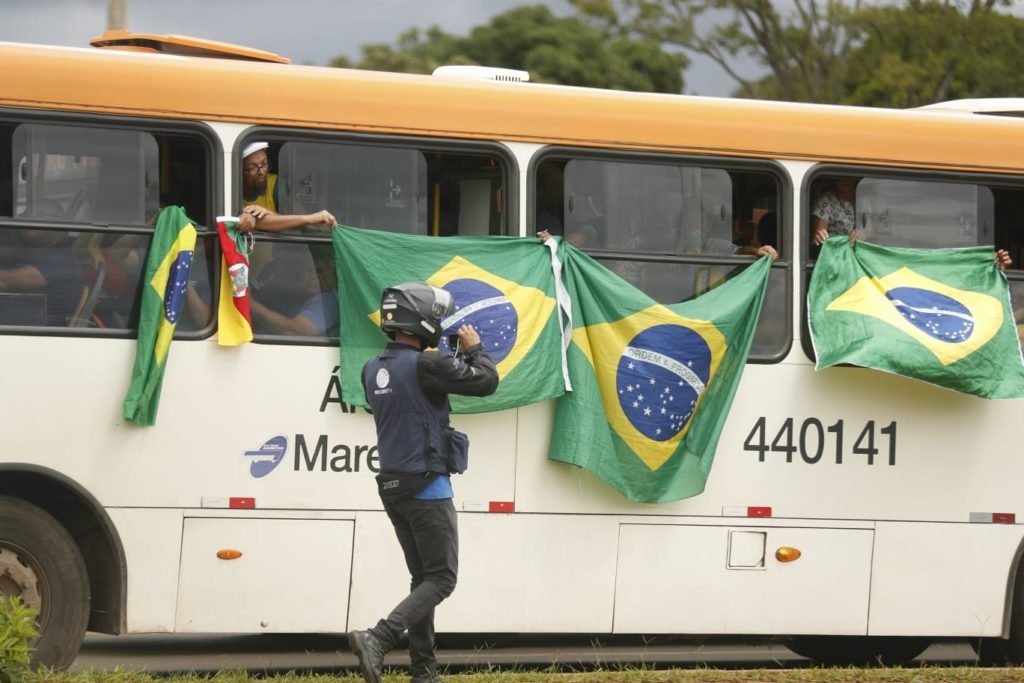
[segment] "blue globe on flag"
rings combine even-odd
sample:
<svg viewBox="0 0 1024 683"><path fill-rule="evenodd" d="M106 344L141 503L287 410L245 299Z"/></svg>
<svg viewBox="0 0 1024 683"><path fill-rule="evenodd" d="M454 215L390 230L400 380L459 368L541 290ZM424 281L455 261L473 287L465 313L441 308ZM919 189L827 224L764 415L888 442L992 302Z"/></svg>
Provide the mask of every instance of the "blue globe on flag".
<svg viewBox="0 0 1024 683"><path fill-rule="evenodd" d="M519 318L517 312L511 301L500 290L489 284L476 279L467 278L452 280L443 287L451 293L455 303L455 312L441 323L445 329L439 347L444 351L455 351L448 345L447 336L456 333L462 324L471 324L480 335L484 349L496 363L500 363L511 351L517 341Z"/></svg>
<svg viewBox="0 0 1024 683"><path fill-rule="evenodd" d="M938 292L912 287L898 287L887 291L886 295L906 321L932 338L946 342L957 343L966 341L975 329L975 322L969 309L954 299Z"/></svg>
<svg viewBox="0 0 1024 683"><path fill-rule="evenodd" d="M644 436L655 441L667 441L679 433L689 422L709 380L712 357L711 350L703 337L693 330L677 325L664 324L647 328L633 338L620 357L616 377L617 396L621 407L630 423Z"/></svg>

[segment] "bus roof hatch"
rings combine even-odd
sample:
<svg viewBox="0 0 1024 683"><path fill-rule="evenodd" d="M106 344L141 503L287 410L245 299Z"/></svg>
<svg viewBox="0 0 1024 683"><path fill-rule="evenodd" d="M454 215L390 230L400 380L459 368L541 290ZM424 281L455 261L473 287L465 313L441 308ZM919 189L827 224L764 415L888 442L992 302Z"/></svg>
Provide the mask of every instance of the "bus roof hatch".
<svg viewBox="0 0 1024 683"><path fill-rule="evenodd" d="M232 44L192 37L176 35L161 35L131 32L121 29L104 32L101 36L91 39L90 44L95 47L131 51L161 53L183 56L220 58L288 64L290 59L269 52Z"/></svg>

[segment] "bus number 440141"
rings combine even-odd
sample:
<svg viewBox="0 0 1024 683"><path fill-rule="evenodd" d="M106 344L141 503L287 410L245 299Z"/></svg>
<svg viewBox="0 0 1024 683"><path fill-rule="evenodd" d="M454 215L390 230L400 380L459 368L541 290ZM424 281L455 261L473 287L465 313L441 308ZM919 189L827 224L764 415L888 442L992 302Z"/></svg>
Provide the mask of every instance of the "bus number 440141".
<svg viewBox="0 0 1024 683"><path fill-rule="evenodd" d="M897 426L895 421L877 430L875 420L869 420L853 439L856 427L848 430L842 418L826 428L817 418L808 418L797 426L793 418L786 418L770 442L768 436L767 419L760 416L744 442L744 450L757 453L759 462L764 462L768 452L785 454L786 463L793 462L797 452L804 463L817 464L827 455L829 461L833 457L836 464L844 464L844 447L849 443L853 443L847 461L853 461L854 457L865 456L867 465L874 465L876 456L888 457L888 466L896 465L896 440Z"/></svg>

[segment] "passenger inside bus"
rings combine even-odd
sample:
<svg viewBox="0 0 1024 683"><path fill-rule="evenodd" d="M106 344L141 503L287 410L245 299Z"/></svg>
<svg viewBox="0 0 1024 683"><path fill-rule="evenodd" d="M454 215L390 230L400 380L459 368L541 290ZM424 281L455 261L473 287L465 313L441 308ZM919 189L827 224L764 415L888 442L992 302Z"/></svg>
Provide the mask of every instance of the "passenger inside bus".
<svg viewBox="0 0 1024 683"><path fill-rule="evenodd" d="M851 177L840 177L831 182L831 186L820 194L812 209L812 240L814 245L820 247L830 235L850 235L852 241L857 240L855 200L858 179Z"/></svg>
<svg viewBox="0 0 1024 683"><path fill-rule="evenodd" d="M777 250L778 240L778 221L777 212L773 211L768 211L761 216L757 222L756 235L759 245L764 245L771 246Z"/></svg>
<svg viewBox="0 0 1024 683"><path fill-rule="evenodd" d="M555 235L562 234L564 206L564 163L550 160L540 164L537 169L536 202L536 228L538 232L544 231Z"/></svg>
<svg viewBox="0 0 1024 683"><path fill-rule="evenodd" d="M339 317L336 278L332 249L329 245L313 245L280 243L275 245L274 258L264 266L259 276L250 280L251 291L250 304L254 333L321 337L337 335Z"/></svg>
<svg viewBox="0 0 1024 683"><path fill-rule="evenodd" d="M0 293L19 295L7 308L10 312L1 322L8 324L34 324L52 326L67 326L82 297L84 281L81 265L74 252L68 232L48 229L25 229L18 233L19 245L12 246L5 255L6 262L0 272ZM59 202L51 199L41 199L34 202L27 213L26 218L48 221L60 221L64 219L64 211ZM41 295L28 298L23 295Z"/></svg>

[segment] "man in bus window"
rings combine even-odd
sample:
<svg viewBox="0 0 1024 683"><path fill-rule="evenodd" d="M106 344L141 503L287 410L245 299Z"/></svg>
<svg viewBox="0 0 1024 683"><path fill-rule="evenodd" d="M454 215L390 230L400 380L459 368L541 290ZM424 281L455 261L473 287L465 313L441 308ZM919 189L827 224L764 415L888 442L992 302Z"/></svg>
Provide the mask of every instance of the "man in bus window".
<svg viewBox="0 0 1024 683"><path fill-rule="evenodd" d="M243 149L242 176L242 190L243 210L239 218L238 229L243 232L258 230L269 232L279 232L304 227L308 225L332 227L338 225L335 217L325 209L311 214L277 214L277 173L269 173L269 158L267 152L270 143L259 141L250 143Z"/></svg>
<svg viewBox="0 0 1024 683"><path fill-rule="evenodd" d="M411 578L411 593L371 629L348 633L349 644L358 659L366 683L380 683L385 653L394 647L404 631L408 631L412 683L438 683L434 650L434 608L454 590L458 566L458 535L449 474L465 470L468 441L450 428L448 395L487 396L497 389L499 378L493 361L483 350L479 335L471 325L462 325L458 331L458 356L424 349L437 346L442 333L442 321L456 309L449 291L414 281L383 290L380 328L392 340L381 355L363 366L362 385L376 423L380 473L376 478L381 499L403 551Z"/></svg>

